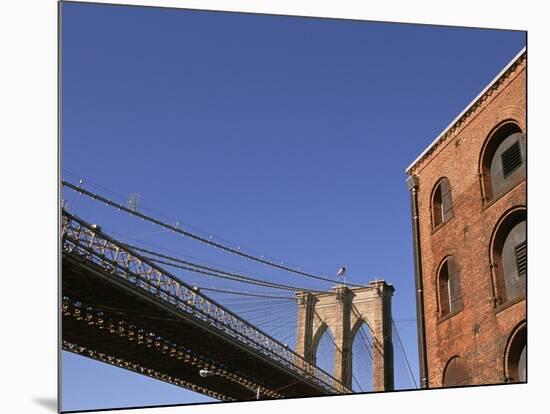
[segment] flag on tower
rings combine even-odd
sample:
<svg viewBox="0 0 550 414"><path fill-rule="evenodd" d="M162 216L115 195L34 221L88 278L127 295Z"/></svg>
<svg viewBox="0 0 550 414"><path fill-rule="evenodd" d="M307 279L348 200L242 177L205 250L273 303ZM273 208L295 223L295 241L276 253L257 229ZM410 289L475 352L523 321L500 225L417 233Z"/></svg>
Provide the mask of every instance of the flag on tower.
<svg viewBox="0 0 550 414"><path fill-rule="evenodd" d="M338 277L344 277L346 272L346 268L347 267L344 266L340 267L336 275Z"/></svg>

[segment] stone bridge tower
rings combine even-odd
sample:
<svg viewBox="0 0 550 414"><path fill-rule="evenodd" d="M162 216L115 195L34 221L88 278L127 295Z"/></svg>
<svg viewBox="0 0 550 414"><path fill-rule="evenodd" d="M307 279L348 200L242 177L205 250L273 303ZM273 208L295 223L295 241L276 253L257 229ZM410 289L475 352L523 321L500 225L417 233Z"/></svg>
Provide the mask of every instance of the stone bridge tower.
<svg viewBox="0 0 550 414"><path fill-rule="evenodd" d="M377 280L364 287L349 288L343 285L334 287L331 292L316 294L305 292L298 293L298 311L296 352L302 356L310 363L316 364L316 353L319 342L327 328L331 331L335 341L334 360L334 371L332 375L351 391L352 385L352 347L355 336L362 324L366 324L371 334L373 346L372 359L373 391L386 391L394 389L392 329L391 300L394 290L393 285Z"/></svg>

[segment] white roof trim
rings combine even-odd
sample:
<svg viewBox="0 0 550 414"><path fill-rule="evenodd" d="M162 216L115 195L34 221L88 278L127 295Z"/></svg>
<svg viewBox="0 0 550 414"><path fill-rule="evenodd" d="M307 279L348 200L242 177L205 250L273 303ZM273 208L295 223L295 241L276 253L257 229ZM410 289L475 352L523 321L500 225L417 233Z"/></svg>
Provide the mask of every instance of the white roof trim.
<svg viewBox="0 0 550 414"><path fill-rule="evenodd" d="M447 126L427 148L404 170L408 173L411 168L428 152L429 152L432 148L447 132L474 104L478 101L499 78L518 60L520 56L524 54L526 50L525 46L501 71L480 93L476 96L456 118Z"/></svg>

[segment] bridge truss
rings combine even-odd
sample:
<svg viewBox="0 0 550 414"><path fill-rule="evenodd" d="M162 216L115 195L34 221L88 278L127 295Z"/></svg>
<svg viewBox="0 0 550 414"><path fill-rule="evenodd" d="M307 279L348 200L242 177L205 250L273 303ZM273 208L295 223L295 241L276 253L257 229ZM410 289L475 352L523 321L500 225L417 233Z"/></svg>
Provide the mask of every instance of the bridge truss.
<svg viewBox="0 0 550 414"><path fill-rule="evenodd" d="M205 295L200 290L185 283L126 245L108 236L97 227L63 210L62 240L62 345L65 350L105 362L205 394L217 399L228 401L254 399L258 394L263 398L279 398L346 393L351 391L323 370L307 362L297 353ZM197 374L201 368L214 372L215 377L203 378Z"/></svg>

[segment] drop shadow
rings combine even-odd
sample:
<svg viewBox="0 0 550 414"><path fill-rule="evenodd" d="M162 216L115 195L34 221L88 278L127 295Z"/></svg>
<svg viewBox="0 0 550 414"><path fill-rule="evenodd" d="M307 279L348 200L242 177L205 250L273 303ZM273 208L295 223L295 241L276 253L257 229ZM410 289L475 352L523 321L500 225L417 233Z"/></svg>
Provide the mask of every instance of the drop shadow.
<svg viewBox="0 0 550 414"><path fill-rule="evenodd" d="M33 402L53 412L57 412L57 400L56 398L40 397L35 397L34 399L33 397Z"/></svg>

